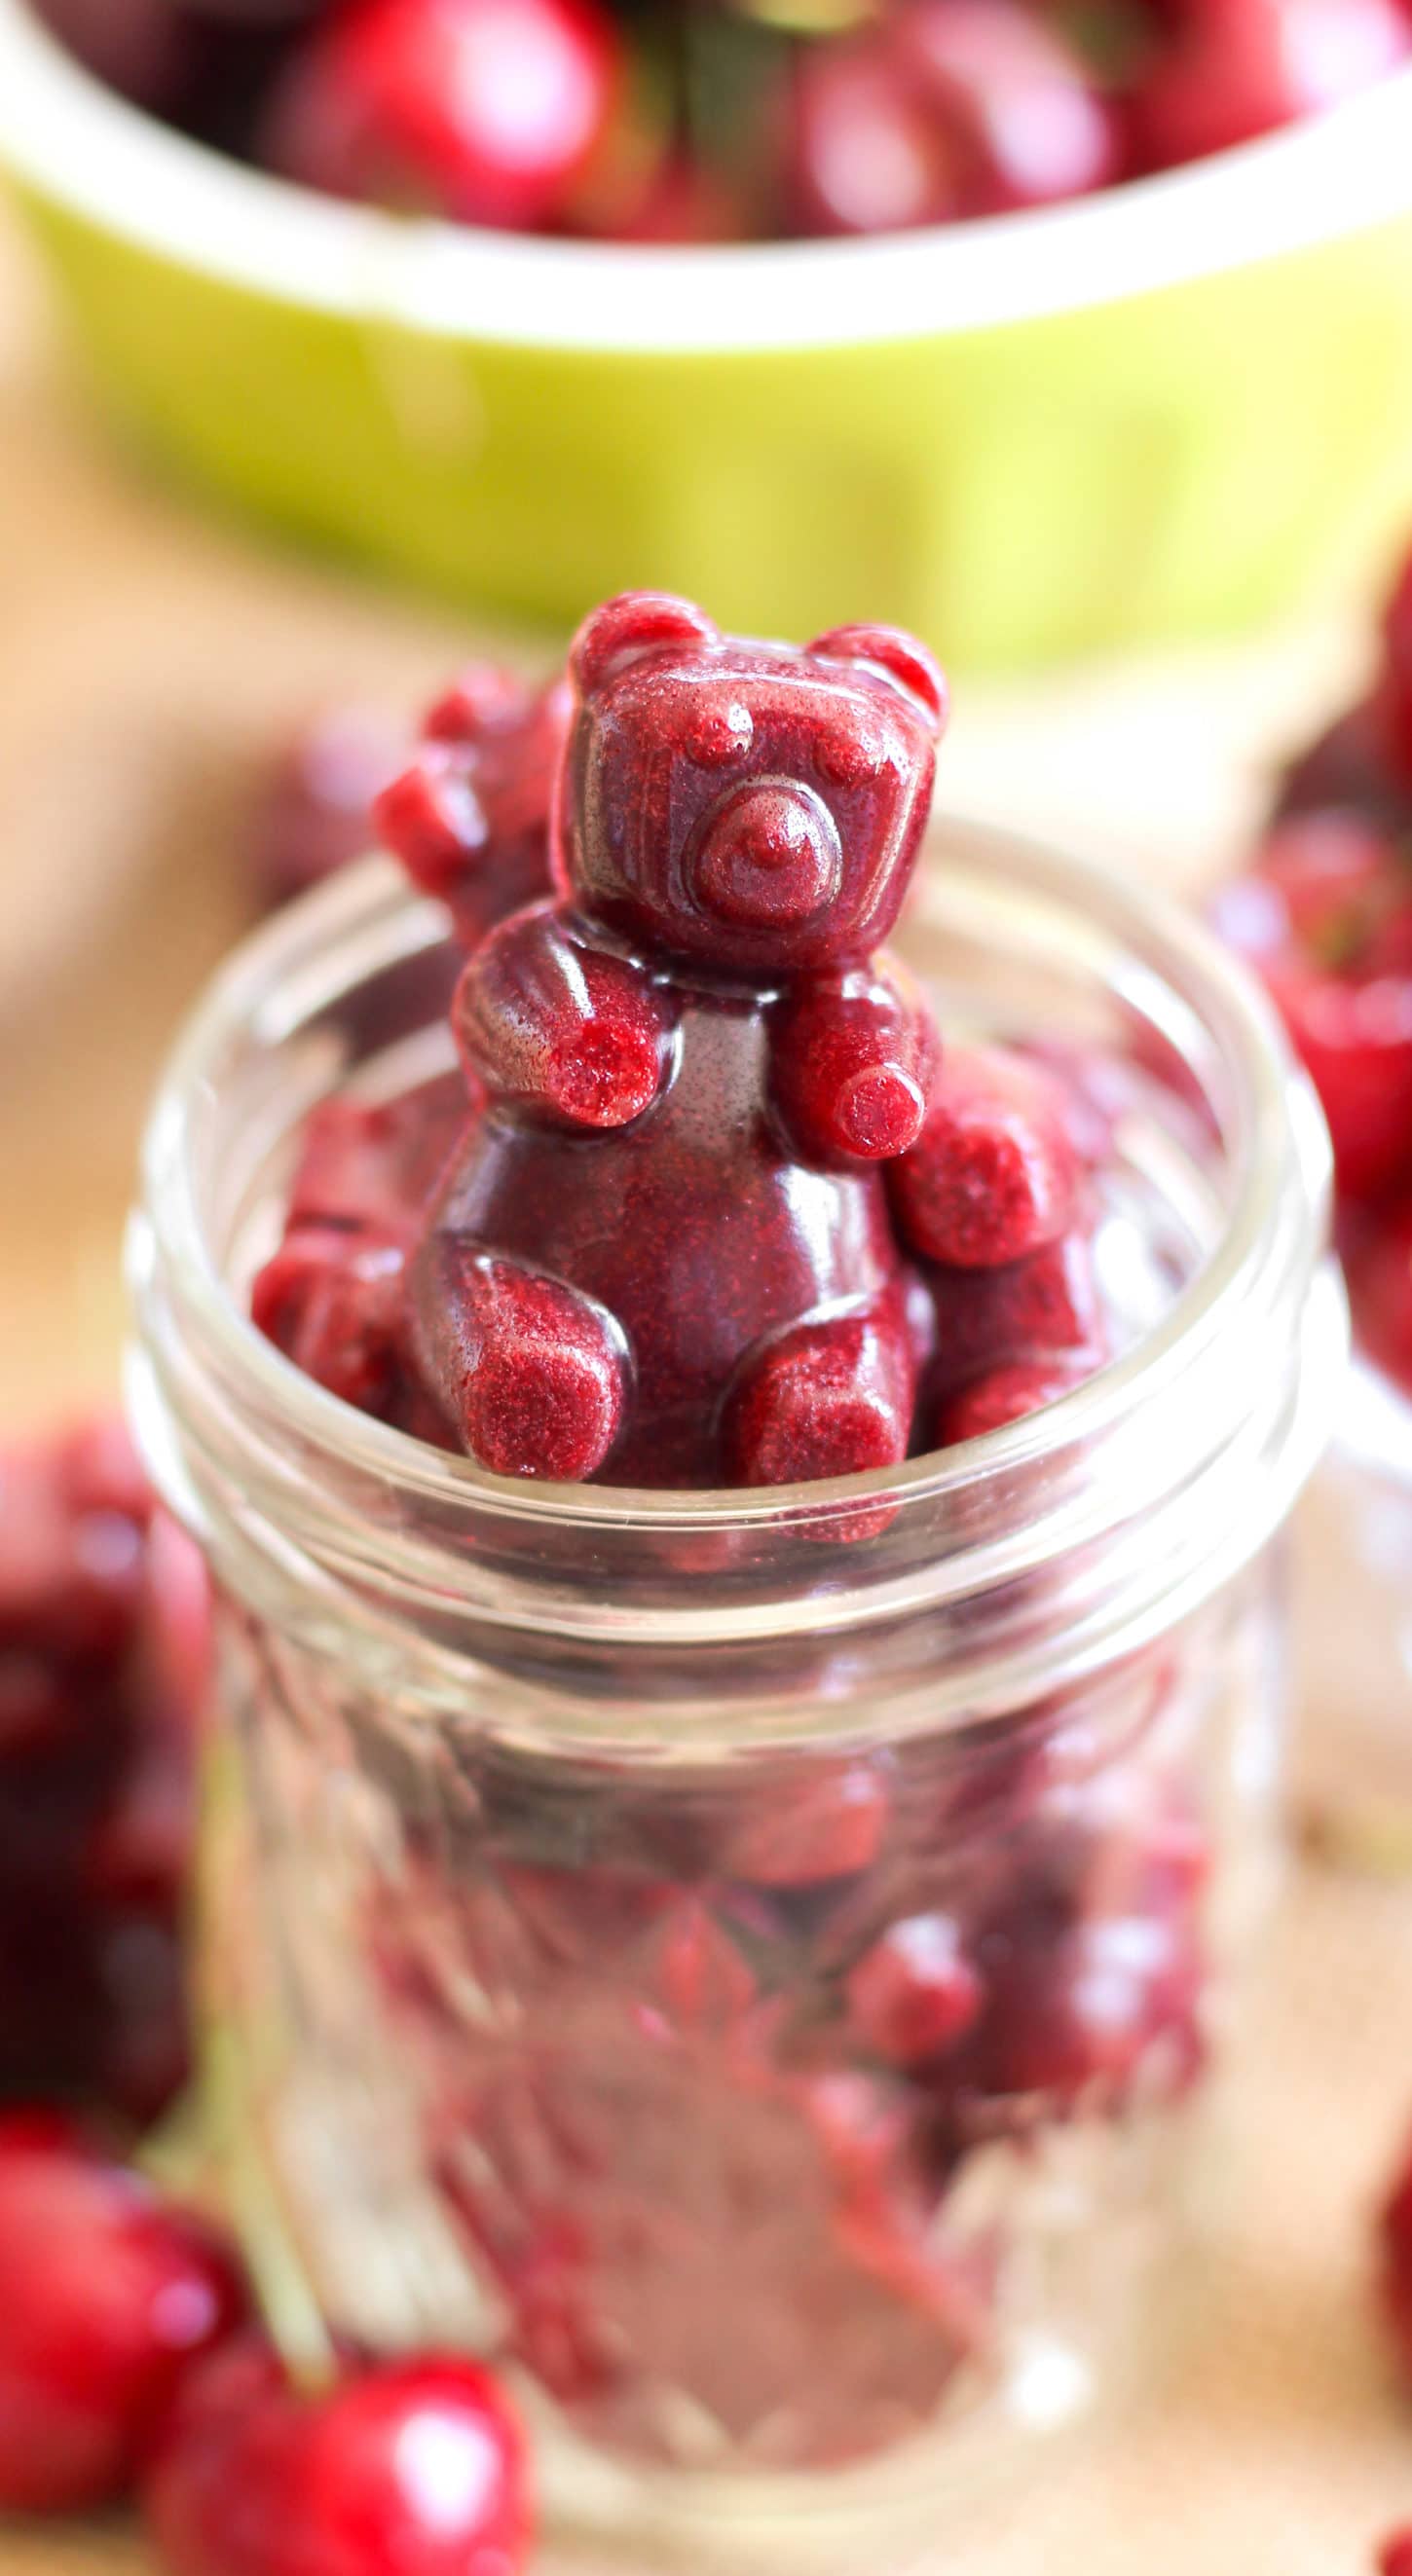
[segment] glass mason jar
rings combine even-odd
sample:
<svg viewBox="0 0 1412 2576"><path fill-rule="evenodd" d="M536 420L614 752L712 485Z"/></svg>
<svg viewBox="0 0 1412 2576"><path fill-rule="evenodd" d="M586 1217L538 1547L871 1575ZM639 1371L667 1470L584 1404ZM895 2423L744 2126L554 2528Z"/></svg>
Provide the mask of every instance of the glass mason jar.
<svg viewBox="0 0 1412 2576"><path fill-rule="evenodd" d="M300 1121L334 1087L383 1097L447 1064L445 919L374 861L284 915L235 957L187 1027L154 1113L134 1242L134 1414L157 1481L207 1551L219 1589L221 1731L206 1949L207 2001L240 2202L267 2248L278 2309L296 2342L328 2322L380 2345L450 2340L500 2353L554 2427L548 2478L579 2507L709 2521L804 2504L922 2493L924 2473L1074 2415L1165 2312L1152 2267L1171 2248L1240 1954L1265 1884L1284 1670L1275 1541L1322 1442L1344 1355L1342 1291L1323 1254L1328 1172L1323 1126L1266 1007L1196 925L1144 896L1000 834L945 824L899 945L934 989L943 1030L1039 1041L1074 1068L1108 1137L1097 1258L1123 1355L1068 1399L1010 1429L886 1473L791 1489L683 1494L505 1483L353 1413L295 1372L246 1322L248 1281L274 1242Z"/></svg>
<svg viewBox="0 0 1412 2576"><path fill-rule="evenodd" d="M1337 1436L1300 1506L1295 1528L1295 1639L1299 1702L1294 1782L1301 1825L1316 1849L1343 1863L1400 1874L1412 1873L1412 1403L1382 1371L1360 1356L1350 1372L1338 1416Z"/></svg>

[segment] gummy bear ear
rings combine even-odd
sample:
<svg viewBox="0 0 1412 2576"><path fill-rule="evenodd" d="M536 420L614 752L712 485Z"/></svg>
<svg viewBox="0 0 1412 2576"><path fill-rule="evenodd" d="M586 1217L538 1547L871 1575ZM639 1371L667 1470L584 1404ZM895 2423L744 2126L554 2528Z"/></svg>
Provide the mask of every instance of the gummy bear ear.
<svg viewBox="0 0 1412 2576"><path fill-rule="evenodd" d="M882 671L919 703L939 740L946 724L950 704L945 676L926 647L903 630L884 625L854 624L831 629L806 646L808 656L862 663Z"/></svg>
<svg viewBox="0 0 1412 2576"><path fill-rule="evenodd" d="M593 695L620 667L649 650L679 644L707 644L719 641L719 629L704 611L684 599L658 592L640 591L621 594L592 612L579 628L570 649L569 666L581 698Z"/></svg>

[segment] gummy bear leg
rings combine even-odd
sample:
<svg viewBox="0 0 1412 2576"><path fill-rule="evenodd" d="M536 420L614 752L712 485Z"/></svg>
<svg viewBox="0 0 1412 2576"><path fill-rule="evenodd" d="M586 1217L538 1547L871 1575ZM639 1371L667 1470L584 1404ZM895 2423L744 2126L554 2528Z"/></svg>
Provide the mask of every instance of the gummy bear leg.
<svg viewBox="0 0 1412 2576"><path fill-rule="evenodd" d="M778 1336L749 1360L732 1393L726 1420L727 1472L738 1482L754 1485L800 1482L846 1475L899 1463L908 1451L916 1376L915 1353L903 1299L900 1294L866 1310L808 1321Z"/></svg>
<svg viewBox="0 0 1412 2576"><path fill-rule="evenodd" d="M468 1453L493 1474L575 1482L591 1476L606 1462L622 1424L629 1378L623 1341L610 1316L567 1284L462 1238L441 1235L424 1246L415 1263L412 1285L416 1346L423 1365Z"/></svg>

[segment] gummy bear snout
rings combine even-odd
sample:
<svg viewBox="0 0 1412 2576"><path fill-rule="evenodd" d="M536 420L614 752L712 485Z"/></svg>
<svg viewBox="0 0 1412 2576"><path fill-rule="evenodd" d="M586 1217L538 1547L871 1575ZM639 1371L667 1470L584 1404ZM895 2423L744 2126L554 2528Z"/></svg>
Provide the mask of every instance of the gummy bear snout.
<svg viewBox="0 0 1412 2576"><path fill-rule="evenodd" d="M704 820L692 873L694 896L703 909L735 927L764 930L799 925L814 918L837 897L842 873L842 851L835 819L821 797L805 784L767 780L736 787Z"/></svg>

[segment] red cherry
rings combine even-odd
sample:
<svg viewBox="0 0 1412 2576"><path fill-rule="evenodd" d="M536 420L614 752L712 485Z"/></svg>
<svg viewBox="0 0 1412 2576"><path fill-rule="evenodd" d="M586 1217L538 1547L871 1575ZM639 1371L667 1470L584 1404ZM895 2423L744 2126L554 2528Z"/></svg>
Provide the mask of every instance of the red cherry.
<svg viewBox="0 0 1412 2576"><path fill-rule="evenodd" d="M1249 874L1222 890L1213 907L1213 922L1259 971L1318 1090L1332 1136L1341 1191L1358 1199L1380 1194L1412 1167L1412 876L1400 842L1380 820L1354 814L1311 811L1286 818L1274 828Z"/></svg>
<svg viewBox="0 0 1412 2576"><path fill-rule="evenodd" d="M1412 47L1412 32L1397 0L1190 0L1172 45L1160 52L1132 102L1132 124L1139 156L1150 167L1169 167L1244 143L1275 128L1326 109L1391 72Z"/></svg>
<svg viewBox="0 0 1412 2576"><path fill-rule="evenodd" d="M1357 1339L1373 1360L1412 1393L1412 1205L1405 1202L1389 1210L1380 1210L1350 1243L1345 1258Z"/></svg>
<svg viewBox="0 0 1412 2576"><path fill-rule="evenodd" d="M915 0L849 40L821 42L804 49L796 71L786 158L786 200L796 228L811 232L883 232L1042 204L1103 186L1118 174L1117 137L1112 117L1060 36L1014 0Z"/></svg>
<svg viewBox="0 0 1412 2576"><path fill-rule="evenodd" d="M899 55L937 119L956 134L969 164L964 212L977 216L1042 205L1101 189L1120 174L1117 132L1110 111L1089 82L1084 65L1053 26L1047 26L1017 0L913 0L897 19Z"/></svg>
<svg viewBox="0 0 1412 2576"><path fill-rule="evenodd" d="M175 0L43 0L37 14L86 69L136 104L156 111L173 108L181 99L191 68L191 30Z"/></svg>
<svg viewBox="0 0 1412 2576"><path fill-rule="evenodd" d="M327 5L327 0L177 0L177 4L190 15L247 27L288 27L313 18Z"/></svg>
<svg viewBox="0 0 1412 2576"><path fill-rule="evenodd" d="M101 1413L77 1425L61 1440L54 1454L55 1471L66 1505L74 1513L98 1512L118 1515L144 1528L153 1512L153 1496L126 1423L119 1414Z"/></svg>
<svg viewBox="0 0 1412 2576"><path fill-rule="evenodd" d="M424 2357L351 2370L322 2396L296 2393L269 2347L247 2337L190 2376L179 2397L143 2488L148 2526L170 2576L395 2576L515 2576L525 2561L533 2528L524 2447L516 2421L490 2374L467 2359Z"/></svg>
<svg viewBox="0 0 1412 2576"><path fill-rule="evenodd" d="M572 189L605 131L619 76L621 44L613 19L593 0L355 0L330 14L297 51L275 89L265 122L263 158L286 175L332 193L435 213L467 223L532 229L562 217Z"/></svg>
<svg viewBox="0 0 1412 2576"><path fill-rule="evenodd" d="M1386 602L1381 623L1384 658L1382 680L1374 695L1373 708L1379 747L1388 761L1403 799L1412 798L1412 556L1409 556Z"/></svg>
<svg viewBox="0 0 1412 2576"><path fill-rule="evenodd" d="M1376 817L1400 830L1409 821L1409 786L1390 754L1385 688L1370 695L1345 712L1288 766L1280 782L1274 817L1279 823L1293 814L1332 809Z"/></svg>
<svg viewBox="0 0 1412 2576"><path fill-rule="evenodd" d="M163 2204L143 2181L87 2146L76 2132L46 2117L23 2113L0 2119L0 2505L18 2512L72 2511L100 2503L125 2491L185 2371L243 2318L246 2301L239 2270L226 2245L197 2218Z"/></svg>
<svg viewBox="0 0 1412 2576"><path fill-rule="evenodd" d="M809 47L796 68L785 154L785 205L790 228L805 234L885 233L944 222L964 212L968 180L967 161L955 138L932 116L905 69L870 30L855 38Z"/></svg>
<svg viewBox="0 0 1412 2576"><path fill-rule="evenodd" d="M1379 2229L1380 2287L1383 2310L1398 2361L1405 2377L1412 2381L1412 2147L1405 2154L1382 2210Z"/></svg>
<svg viewBox="0 0 1412 2576"><path fill-rule="evenodd" d="M1412 2576L1412 2524L1396 2530L1381 2544L1377 2559L1378 2576Z"/></svg>
<svg viewBox="0 0 1412 2576"><path fill-rule="evenodd" d="M1408 556L1389 595L1383 613L1382 628L1386 665L1401 690L1412 699L1412 555Z"/></svg>

